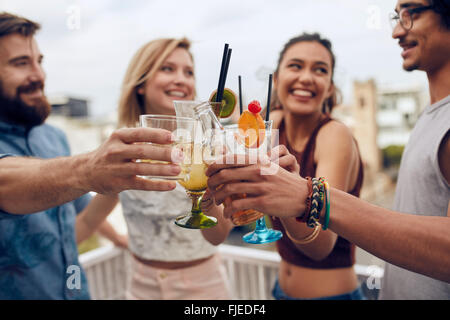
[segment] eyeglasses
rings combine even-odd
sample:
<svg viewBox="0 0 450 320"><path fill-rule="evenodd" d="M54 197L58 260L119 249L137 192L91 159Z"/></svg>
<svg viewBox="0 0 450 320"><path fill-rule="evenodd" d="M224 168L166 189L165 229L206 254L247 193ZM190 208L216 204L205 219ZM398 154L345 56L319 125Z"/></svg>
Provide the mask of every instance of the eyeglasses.
<svg viewBox="0 0 450 320"><path fill-rule="evenodd" d="M397 26L398 22L405 30L409 30L412 28L413 24L413 20L412 15L416 13L420 13L427 10L432 9L433 9L433 6L429 5L431 6L426 6L411 8L405 8L401 9L399 13L391 13L390 15L390 19L391 25L393 29Z"/></svg>

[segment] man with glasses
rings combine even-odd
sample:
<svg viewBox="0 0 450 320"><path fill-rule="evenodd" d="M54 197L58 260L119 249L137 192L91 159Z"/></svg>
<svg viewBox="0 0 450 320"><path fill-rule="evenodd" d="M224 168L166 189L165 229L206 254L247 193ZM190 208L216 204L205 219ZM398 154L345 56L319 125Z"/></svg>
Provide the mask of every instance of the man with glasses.
<svg viewBox="0 0 450 320"><path fill-rule="evenodd" d="M417 123L404 152L397 185L394 210L419 215L441 216L448 221L450 208L450 160L449 156L450 142L449 136L450 119L450 0L399 0L396 9L396 14L390 17L393 24L392 38L399 40L399 45L402 49L403 68L408 71L418 70L425 71L428 77L431 105L426 107ZM431 299L450 299L450 284L409 271L392 264L386 263L380 298L385 299L403 299L408 298ZM449 250L443 259L448 259L450 255Z"/></svg>
<svg viewBox="0 0 450 320"><path fill-rule="evenodd" d="M418 14L424 11L433 9L434 7L430 5L426 6L410 7L404 7L398 12L390 14L390 20L392 29L396 28L397 24L401 23L400 24L405 30L409 30L412 28L413 24L413 19L412 15L414 14Z"/></svg>
<svg viewBox="0 0 450 320"><path fill-rule="evenodd" d="M392 35L402 48L403 68L408 71L421 70L427 73L431 101L419 118L410 137L402 158L397 185L394 210L378 207L334 188L330 188L329 202L320 213L320 223L344 238L387 262L381 289L380 299L450 299L450 0L398 0L393 20L394 26ZM209 166L206 173L209 177L208 186L214 196L216 204L220 204L233 194L247 192L247 198L228 202L223 212L226 219L235 211L253 208L269 215L287 219L302 219L307 207L306 203L311 185L303 178L282 168L294 167L295 158L281 145L278 172L273 175L260 175L258 165L229 165L216 163Z"/></svg>

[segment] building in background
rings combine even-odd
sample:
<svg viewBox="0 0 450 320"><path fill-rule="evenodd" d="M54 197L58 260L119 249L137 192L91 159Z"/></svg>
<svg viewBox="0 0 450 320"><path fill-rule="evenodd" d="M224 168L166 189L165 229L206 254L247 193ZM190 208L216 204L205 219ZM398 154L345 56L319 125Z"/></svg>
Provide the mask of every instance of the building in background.
<svg viewBox="0 0 450 320"><path fill-rule="evenodd" d="M378 97L376 85L374 79L369 80L365 82L354 81L354 101L352 107L352 113L354 122L353 129L353 133L358 143L365 167L365 171L375 172L379 172L381 169L382 162L380 149L377 143L377 139L379 134L379 129L376 116L377 114L379 97Z"/></svg>
<svg viewBox="0 0 450 320"><path fill-rule="evenodd" d="M48 96L49 103L52 105L52 110L47 122L63 130L67 137L71 148L71 153L75 155L91 151L99 147L109 136L116 127L116 115L114 114L107 116L92 118L89 111L89 100L65 95Z"/></svg>
<svg viewBox="0 0 450 320"><path fill-rule="evenodd" d="M363 160L366 171L373 173L383 171L383 157L382 150L391 146L405 146L409 138L409 136L420 114L426 105L428 99L426 91L421 86L396 87L392 86L386 87L378 87L376 83L372 78L366 81L355 81L353 85L353 95L354 97L352 105L342 105L336 108L334 116L343 122L350 128L357 141Z"/></svg>
<svg viewBox="0 0 450 320"><path fill-rule="evenodd" d="M86 99L72 97L64 95L59 96L55 96L49 97L49 102L52 106L52 115L60 115L68 117L77 118L85 118L89 117L89 101Z"/></svg>
<svg viewBox="0 0 450 320"><path fill-rule="evenodd" d="M391 87L380 88L377 94L379 100L377 106L377 123L380 130L377 140L377 144L381 149L392 145L406 145L411 131L429 99L425 90L419 86L399 87Z"/></svg>

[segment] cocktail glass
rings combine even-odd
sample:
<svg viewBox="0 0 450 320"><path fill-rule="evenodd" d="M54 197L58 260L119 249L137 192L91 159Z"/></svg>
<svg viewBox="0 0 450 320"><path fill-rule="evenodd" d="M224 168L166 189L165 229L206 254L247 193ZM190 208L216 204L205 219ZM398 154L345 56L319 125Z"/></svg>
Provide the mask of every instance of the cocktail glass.
<svg viewBox="0 0 450 320"><path fill-rule="evenodd" d="M176 180L189 180L189 170L192 157L190 153L192 150L191 146L194 140L196 123L193 119L186 117L179 117L167 115L160 115L144 114L139 117L141 127L155 128L164 129L172 132L174 139L174 143L167 145L163 145L152 143L148 143L159 147L160 148L167 148L171 147L173 151L180 150L184 155L184 157L180 164L181 168L180 174L176 176L159 176L155 175L149 176L143 176L144 178L151 179ZM168 164L172 162L148 159L140 159L136 162L144 162L160 164Z"/></svg>
<svg viewBox="0 0 450 320"><path fill-rule="evenodd" d="M254 161L256 163L259 158L267 155L271 147L272 133L272 120L268 121L264 121L265 130L265 134L262 141L259 142L257 147L251 148L253 147L247 148L244 143L248 137L246 138L236 125L225 126L227 146L232 153L239 154L244 154L249 156L250 161ZM282 237L282 233L280 231L267 228L264 215L265 214L253 209L246 209L232 214L231 219L234 224L239 226L242 225L249 224L256 221L256 225L255 230L243 236L243 240L248 243L255 244L261 244L273 242L278 240ZM246 194L239 194L231 197L232 200L246 197ZM224 202L225 206L229 200Z"/></svg>
<svg viewBox="0 0 450 320"><path fill-rule="evenodd" d="M216 142L221 140L216 138L220 136L220 130L216 136L214 121L209 122L206 117L206 114L212 112L211 106L215 103L194 101L174 101L174 105L177 115L185 116L195 120L197 124L197 134L192 145L192 163L190 167L190 178L187 180L178 180L179 184L185 188L192 201L192 208L190 213L177 217L174 223L181 227L193 229L200 229L209 228L217 225L217 218L205 215L202 211L200 204L207 187L207 177L205 173L208 164L215 160L219 152L223 154L220 148L216 148ZM202 120L200 120L200 114L202 114Z"/></svg>
<svg viewBox="0 0 450 320"><path fill-rule="evenodd" d="M208 216L203 213L201 209L201 200L207 188L207 176L205 175L206 165L203 161L203 146L200 144L192 144L193 152L193 162L190 167L189 179L185 180L179 180L178 183L184 187L192 202L192 207L191 212L176 218L175 224L181 227L192 229L200 229L209 228L217 225L217 219L214 217Z"/></svg>

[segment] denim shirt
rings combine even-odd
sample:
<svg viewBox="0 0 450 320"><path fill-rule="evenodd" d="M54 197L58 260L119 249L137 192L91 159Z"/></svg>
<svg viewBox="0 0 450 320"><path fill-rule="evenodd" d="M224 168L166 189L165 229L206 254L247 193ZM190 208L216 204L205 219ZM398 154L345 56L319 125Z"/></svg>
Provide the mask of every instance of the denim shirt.
<svg viewBox="0 0 450 320"><path fill-rule="evenodd" d="M89 291L85 274L78 260L78 253L75 235L75 223L76 215L84 209L90 200L88 193L78 199L44 211L25 215L13 214L0 210L0 299L90 299ZM46 124L27 129L23 127L6 123L0 121L0 159L9 156L27 156L41 158L51 158L70 155L69 145L63 131Z"/></svg>

